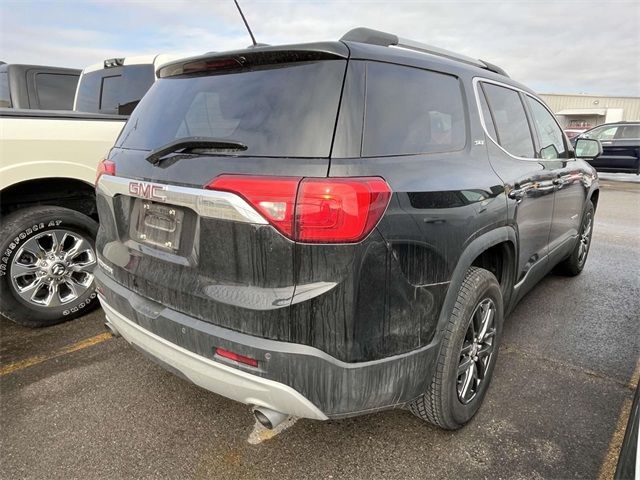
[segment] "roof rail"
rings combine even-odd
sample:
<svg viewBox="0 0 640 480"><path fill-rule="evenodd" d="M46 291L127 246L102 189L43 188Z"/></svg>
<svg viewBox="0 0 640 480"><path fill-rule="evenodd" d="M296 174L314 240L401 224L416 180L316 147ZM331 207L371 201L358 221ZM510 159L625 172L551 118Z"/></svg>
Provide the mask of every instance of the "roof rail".
<svg viewBox="0 0 640 480"><path fill-rule="evenodd" d="M444 57L476 66L507 77L509 76L503 69L490 63L437 47L406 39L401 38L396 35L363 27L359 27L351 30L344 35L340 40L383 46L394 46L411 50L418 51Z"/></svg>

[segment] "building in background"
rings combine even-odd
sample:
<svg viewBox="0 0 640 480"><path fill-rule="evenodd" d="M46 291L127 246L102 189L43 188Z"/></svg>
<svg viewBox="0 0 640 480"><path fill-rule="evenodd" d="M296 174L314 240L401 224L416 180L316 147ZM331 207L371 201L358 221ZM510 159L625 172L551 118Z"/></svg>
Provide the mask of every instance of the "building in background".
<svg viewBox="0 0 640 480"><path fill-rule="evenodd" d="M585 94L540 94L540 96L555 113L564 129L585 130L604 123L624 121L640 121L640 97L623 97L601 96Z"/></svg>

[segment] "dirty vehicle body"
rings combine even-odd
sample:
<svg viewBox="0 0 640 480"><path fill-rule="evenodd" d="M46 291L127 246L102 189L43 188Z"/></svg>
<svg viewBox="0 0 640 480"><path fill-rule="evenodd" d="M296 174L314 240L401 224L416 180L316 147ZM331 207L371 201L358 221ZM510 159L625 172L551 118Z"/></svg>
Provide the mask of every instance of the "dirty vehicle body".
<svg viewBox="0 0 640 480"><path fill-rule="evenodd" d="M503 317L530 288L559 263L571 274L578 274L586 261L598 188L595 171L575 154L553 117L532 91L512 81L497 67L426 46L403 43L396 36L358 28L336 42L257 48L192 59L160 69L160 79L137 108L102 167L96 193L101 224L97 238L99 295L109 327L165 367L207 389L254 406L257 419L271 427L288 415L319 419L338 418L407 405L418 416L447 429L459 428L478 411L496 361Z"/></svg>

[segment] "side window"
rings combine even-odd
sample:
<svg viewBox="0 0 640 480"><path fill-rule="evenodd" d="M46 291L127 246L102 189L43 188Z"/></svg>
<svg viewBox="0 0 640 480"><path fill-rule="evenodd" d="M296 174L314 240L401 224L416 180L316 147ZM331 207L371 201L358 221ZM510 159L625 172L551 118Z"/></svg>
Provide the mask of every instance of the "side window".
<svg viewBox="0 0 640 480"><path fill-rule="evenodd" d="M550 159L567 158L567 153L563 133L554 118L544 106L540 102L533 98L527 96L527 100L530 106L533 117L536 127L540 148L539 157L543 159Z"/></svg>
<svg viewBox="0 0 640 480"><path fill-rule="evenodd" d="M369 62L367 66L367 77L365 108L365 115L362 152L363 156L377 156L445 152L461 150L466 142L465 120L462 96L459 81L455 76L414 68L374 62Z"/></svg>
<svg viewBox="0 0 640 480"><path fill-rule="evenodd" d="M71 110L73 107L73 102L78 79L76 75L40 73L35 75L35 82L38 101L38 108L48 110Z"/></svg>
<svg viewBox="0 0 640 480"><path fill-rule="evenodd" d="M122 77L119 75L114 76L106 76L102 78L102 82L100 98L100 106L99 108L101 113L117 113L120 97L120 86Z"/></svg>
<svg viewBox="0 0 640 480"><path fill-rule="evenodd" d="M614 138L618 129L618 126L611 127L605 127L593 129L593 130L584 134L584 137L593 139L602 140L610 140Z"/></svg>
<svg viewBox="0 0 640 480"><path fill-rule="evenodd" d="M508 152L514 156L528 158L534 158L534 150L532 138L524 108L519 95L516 91L503 87L483 82L482 86L487 97L487 100L492 112L498 138L498 143Z"/></svg>
<svg viewBox="0 0 640 480"><path fill-rule="evenodd" d="M497 141L497 136L493 119L488 105L486 99L484 92L482 88L478 89L478 94L480 101L480 105L482 113L483 120L488 133L493 139Z"/></svg>
<svg viewBox="0 0 640 480"><path fill-rule="evenodd" d="M616 136L615 134L615 139L640 139L640 125L626 125L619 127Z"/></svg>

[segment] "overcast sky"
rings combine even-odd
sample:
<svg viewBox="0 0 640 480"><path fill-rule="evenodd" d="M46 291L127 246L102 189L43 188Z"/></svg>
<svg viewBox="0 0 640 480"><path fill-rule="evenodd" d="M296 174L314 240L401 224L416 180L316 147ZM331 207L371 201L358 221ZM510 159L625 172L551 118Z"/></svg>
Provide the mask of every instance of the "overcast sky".
<svg viewBox="0 0 640 480"><path fill-rule="evenodd" d="M489 61L505 68L511 76L541 93L586 93L640 96L640 1L582 1L572 0L540 1L335 1L239 0L259 43L277 44L336 39L353 27L365 26L395 33L403 37L425 42ZM231 0L172 0L121 0L103 1L81 0L0 0L0 59L9 63L30 63L82 67L108 58L147 53L186 53L193 54L243 47L249 44L249 38Z"/></svg>

